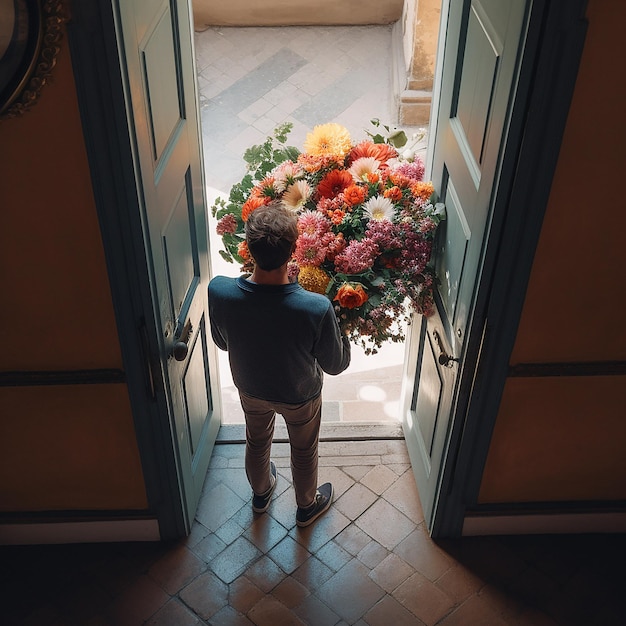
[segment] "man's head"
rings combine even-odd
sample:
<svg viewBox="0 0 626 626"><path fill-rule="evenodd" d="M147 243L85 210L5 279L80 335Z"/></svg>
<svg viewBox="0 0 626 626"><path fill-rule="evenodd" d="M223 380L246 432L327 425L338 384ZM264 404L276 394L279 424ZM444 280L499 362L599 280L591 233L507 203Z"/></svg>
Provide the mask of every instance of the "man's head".
<svg viewBox="0 0 626 626"><path fill-rule="evenodd" d="M297 217L282 205L281 201L273 201L267 205L257 208L250 214L245 226L245 233L249 251L257 265L262 270L269 271L279 268L288 261L292 253L298 236Z"/></svg>

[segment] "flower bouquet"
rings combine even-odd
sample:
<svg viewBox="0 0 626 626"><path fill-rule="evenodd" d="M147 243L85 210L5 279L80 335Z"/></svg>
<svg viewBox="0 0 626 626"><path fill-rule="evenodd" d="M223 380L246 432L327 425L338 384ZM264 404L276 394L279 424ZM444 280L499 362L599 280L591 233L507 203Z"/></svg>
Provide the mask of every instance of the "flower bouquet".
<svg viewBox="0 0 626 626"><path fill-rule="evenodd" d="M307 135L303 152L285 144L292 125L288 123L277 128L264 144L249 148L244 155L249 171L231 190L228 201L218 197L212 209L224 247L219 253L228 261L241 263L243 273L251 273L253 265L244 236L245 221L253 210L277 198L298 216L299 237L289 267L290 279L298 281L303 288L326 295L334 304L342 331L368 354L374 354L386 341L403 342L411 311L427 316L434 312L433 287L435 276L430 261L435 231L445 214L443 205L435 203L433 184L423 181L424 165L419 157L402 158L397 149L407 142L403 131L392 133L385 137L378 133L367 133L368 139L353 144L348 130L334 122L317 126ZM376 129L380 124L379 120L371 120Z"/></svg>

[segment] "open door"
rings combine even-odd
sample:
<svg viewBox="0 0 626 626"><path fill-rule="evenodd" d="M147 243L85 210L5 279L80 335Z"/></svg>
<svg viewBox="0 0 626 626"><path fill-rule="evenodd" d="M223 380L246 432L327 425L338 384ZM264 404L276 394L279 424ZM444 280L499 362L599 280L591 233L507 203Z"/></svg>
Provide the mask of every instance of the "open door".
<svg viewBox="0 0 626 626"><path fill-rule="evenodd" d="M127 74L127 114L134 151L135 178L138 190L145 250L148 263L150 289L160 354L158 375L165 391L163 419L167 421L175 449L177 471L186 531L191 527L220 422L219 396L214 350L207 342L209 261L207 219L200 142L190 8L187 0L118 2L119 25L123 38L123 57Z"/></svg>
<svg viewBox="0 0 626 626"><path fill-rule="evenodd" d="M478 285L484 270L484 251L490 232L494 198L497 190L511 107L515 97L519 61L523 50L528 1L524 0L465 0L449 2L442 8L439 97L431 130L431 178L446 208L447 218L441 225L435 252L437 273L440 281L437 294L437 313L429 319L416 319L412 325L408 345L402 405L404 430L427 523L431 531L437 511L443 466L454 458L449 449L450 433L457 409L459 383L468 344L480 340L480 325L472 325Z"/></svg>

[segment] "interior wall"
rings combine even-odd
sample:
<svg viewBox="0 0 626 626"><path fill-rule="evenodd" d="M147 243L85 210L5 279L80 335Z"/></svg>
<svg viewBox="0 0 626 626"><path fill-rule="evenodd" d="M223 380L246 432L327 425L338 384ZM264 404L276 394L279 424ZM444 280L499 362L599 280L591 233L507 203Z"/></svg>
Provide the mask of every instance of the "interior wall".
<svg viewBox="0 0 626 626"><path fill-rule="evenodd" d="M0 121L0 161L3 165L0 192L2 223L0 230L0 283L4 287L0 314L0 412L0 511L92 508L147 508L145 491L126 384L116 384L23 386L30 373L40 372L51 381L58 372L73 370L122 369L122 359L80 120L68 44L64 36L52 76L35 105L21 117ZM7 382L10 371L22 384Z"/></svg>
<svg viewBox="0 0 626 626"><path fill-rule="evenodd" d="M623 140L626 135L626 85L613 77L626 75L622 28L626 15L626 5L608 0L590 0L587 13L589 28L563 142L510 365L575 363L626 362L626 327L624 323L626 299L626 244L626 201L619 188L626 168ZM619 442L626 441L623 392L626 382L624 375L605 376L542 376L508 379L489 452L480 492L480 503L626 498L626 458Z"/></svg>

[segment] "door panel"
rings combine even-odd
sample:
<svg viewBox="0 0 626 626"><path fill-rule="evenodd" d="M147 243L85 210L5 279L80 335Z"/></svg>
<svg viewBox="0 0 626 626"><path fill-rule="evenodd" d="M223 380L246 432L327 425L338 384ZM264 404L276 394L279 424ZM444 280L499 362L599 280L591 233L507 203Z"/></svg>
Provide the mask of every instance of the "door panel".
<svg viewBox="0 0 626 626"><path fill-rule="evenodd" d="M471 234L456 192L452 183L448 183L446 187L446 194L443 198L446 208L446 219L441 223L435 250L435 268L440 282L439 291L446 318L450 320L456 320L456 316L460 283L465 265Z"/></svg>
<svg viewBox="0 0 626 626"><path fill-rule="evenodd" d="M131 98L129 117L135 132L137 177L143 212L143 222L146 253L151 263L151 289L160 335L161 362L167 397L169 430L175 433L177 463L186 528L190 528L206 473L219 422L218 393L216 356L207 342L207 306L206 297L209 274L208 236L201 158L191 23L189 7L185 0L119 2L119 9Z"/></svg>
<svg viewBox="0 0 626 626"><path fill-rule="evenodd" d="M453 414L459 366L463 357L473 312L475 292L482 269L482 257L491 215L491 204L498 181L498 168L514 86L526 10L526 0L465 0L448 3L447 20L440 30L440 45L444 44L440 94L432 146L433 158L431 178L446 207L447 218L440 227L435 248L435 266L439 279L436 314L414 326L409 341L409 352L403 397L403 412L408 444L427 522L430 526L436 513L439 480L442 468L448 457L447 443Z"/></svg>

